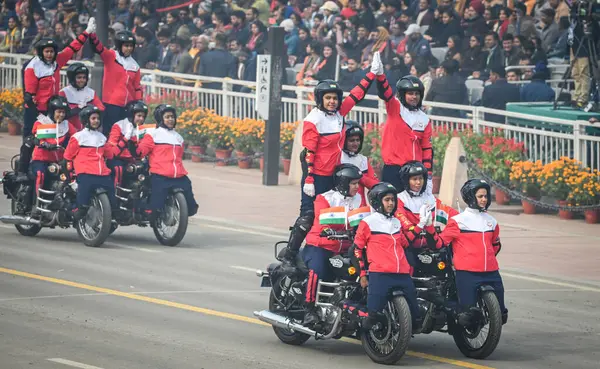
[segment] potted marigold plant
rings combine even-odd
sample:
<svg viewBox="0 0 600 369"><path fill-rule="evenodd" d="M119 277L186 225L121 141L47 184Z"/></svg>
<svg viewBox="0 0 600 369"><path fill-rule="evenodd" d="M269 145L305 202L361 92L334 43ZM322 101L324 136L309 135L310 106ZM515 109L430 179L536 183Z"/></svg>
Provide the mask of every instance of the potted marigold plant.
<svg viewBox="0 0 600 369"><path fill-rule="evenodd" d="M205 121L207 118L216 116L213 110L202 108L196 108L198 109L184 111L178 118L177 131L181 134L190 150L192 153L198 155L192 155L192 162L202 162L203 160L200 155L206 154L206 150L210 137L210 133Z"/></svg>
<svg viewBox="0 0 600 369"><path fill-rule="evenodd" d="M282 155L283 170L285 175L289 175L290 166L291 162L291 158L293 147L295 132L298 126L298 122L291 123L287 122L281 123L280 143L281 157Z"/></svg>
<svg viewBox="0 0 600 369"><path fill-rule="evenodd" d="M567 197L567 201L576 206L596 205L600 204L600 184L599 177L600 173L595 169L586 168L566 179L571 191ZM599 214L598 209L584 210L585 221L591 225L597 223Z"/></svg>
<svg viewBox="0 0 600 369"><path fill-rule="evenodd" d="M581 162L565 157L561 157L560 159L549 163L545 165L540 173L539 181L542 192L556 199L559 206L567 207L574 204L569 199L569 195L571 191L570 183L578 176L581 171ZM573 219L573 212L567 209L563 209L558 211L560 219Z"/></svg>
<svg viewBox="0 0 600 369"><path fill-rule="evenodd" d="M432 145L434 156L433 160L432 187L433 194L438 194L439 192L443 170L443 165L446 151L451 139L456 133L450 130L446 127L436 127L432 133Z"/></svg>
<svg viewBox="0 0 600 369"><path fill-rule="evenodd" d="M215 115L204 118L203 122L207 125L207 131L210 132L209 139L210 144L214 149L216 158L219 159L216 164L218 166L227 166L227 160L231 157L233 144L233 137L232 128L235 121L233 118Z"/></svg>
<svg viewBox="0 0 600 369"><path fill-rule="evenodd" d="M9 135L19 135L21 132L21 128L23 119L24 105L24 100L23 91L20 87L15 89L2 89L0 92L0 105L2 109L2 113L4 117L3 121L7 128Z"/></svg>
<svg viewBox="0 0 600 369"><path fill-rule="evenodd" d="M526 196L535 200L539 200L541 196L541 192L538 180L541 171L543 167L542 163L539 160L535 162L529 161L518 161L513 163L511 168L510 179L511 185ZM535 214L535 205L528 201L523 199L522 204L525 214Z"/></svg>
<svg viewBox="0 0 600 369"><path fill-rule="evenodd" d="M233 145L236 151L236 155L239 159L238 162L238 166L243 169L249 169L253 159L248 157L255 153L255 149L260 141L260 126L264 126L264 121L246 118L241 120L237 119L233 120L231 128L233 141Z"/></svg>

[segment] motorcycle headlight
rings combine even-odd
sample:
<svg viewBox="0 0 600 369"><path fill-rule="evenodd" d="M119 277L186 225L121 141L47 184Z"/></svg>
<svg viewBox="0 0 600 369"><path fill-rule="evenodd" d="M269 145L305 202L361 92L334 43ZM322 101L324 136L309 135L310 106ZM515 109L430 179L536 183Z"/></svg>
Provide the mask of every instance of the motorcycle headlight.
<svg viewBox="0 0 600 369"><path fill-rule="evenodd" d="M127 166L126 171L129 173L133 173L135 170L135 165L131 164Z"/></svg>
<svg viewBox="0 0 600 369"><path fill-rule="evenodd" d="M439 270L441 270L445 269L446 265L444 262L438 262L437 266Z"/></svg>
<svg viewBox="0 0 600 369"><path fill-rule="evenodd" d="M145 175L143 174L139 174L138 176L138 180L142 182L145 180Z"/></svg>
<svg viewBox="0 0 600 369"><path fill-rule="evenodd" d="M67 179L66 175L64 173L59 175L61 176L59 177L61 181L66 181Z"/></svg>
<svg viewBox="0 0 600 369"><path fill-rule="evenodd" d="M59 169L59 165L55 164L50 164L48 167L48 171L53 174L58 172L60 168Z"/></svg>

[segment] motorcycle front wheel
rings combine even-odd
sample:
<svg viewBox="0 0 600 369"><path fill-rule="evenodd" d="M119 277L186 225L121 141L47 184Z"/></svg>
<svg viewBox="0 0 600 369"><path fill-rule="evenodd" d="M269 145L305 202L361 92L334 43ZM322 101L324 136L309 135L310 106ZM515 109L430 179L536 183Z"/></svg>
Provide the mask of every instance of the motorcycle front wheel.
<svg viewBox="0 0 600 369"><path fill-rule="evenodd" d="M163 210L156 220L152 227L156 238L162 245L171 246L177 246L182 240L186 233L188 225L188 212L187 203L184 194L180 192L168 195Z"/></svg>
<svg viewBox="0 0 600 369"><path fill-rule="evenodd" d="M412 318L408 304L404 296L396 296L389 302L384 310L385 321L379 323L378 329L373 329L361 332L361 339L363 348L371 360L379 364L392 365L399 361L404 355L407 349L412 333Z"/></svg>
<svg viewBox="0 0 600 369"><path fill-rule="evenodd" d="M75 226L79 237L86 246L97 247L103 244L110 234L112 220L111 217L112 214L110 201L106 193L92 195L89 208L86 214L82 218L75 222Z"/></svg>
<svg viewBox="0 0 600 369"><path fill-rule="evenodd" d="M20 234L27 237L33 237L37 235L41 230L42 229L41 225L23 225L15 224L15 227ZM16 200L12 199L11 202L11 211L12 215L15 215L17 208L18 204L17 204Z"/></svg>

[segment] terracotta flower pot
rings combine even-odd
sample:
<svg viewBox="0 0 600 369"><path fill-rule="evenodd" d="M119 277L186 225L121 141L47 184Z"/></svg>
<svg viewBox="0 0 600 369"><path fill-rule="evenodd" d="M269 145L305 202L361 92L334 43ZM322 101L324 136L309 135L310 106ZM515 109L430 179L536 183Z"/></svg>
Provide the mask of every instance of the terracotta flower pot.
<svg viewBox="0 0 600 369"><path fill-rule="evenodd" d="M215 149L215 155L217 159L223 159L216 162L217 167L218 166L226 166L227 162L222 160L226 160L231 158L232 150L228 149Z"/></svg>
<svg viewBox="0 0 600 369"><path fill-rule="evenodd" d="M290 167L291 163L291 159L282 159L283 166L283 170L285 175L289 175Z"/></svg>
<svg viewBox="0 0 600 369"><path fill-rule="evenodd" d="M532 203L529 202L525 200L521 200L523 208L525 214L535 214L536 212L536 206Z"/></svg>
<svg viewBox="0 0 600 369"><path fill-rule="evenodd" d="M252 158L245 158L249 156L250 155L240 151L236 151L236 155L238 158L242 158L243 159L238 159L238 167L241 169L249 169L251 166L252 162Z"/></svg>
<svg viewBox="0 0 600 369"><path fill-rule="evenodd" d="M510 200L510 196L505 192L497 188L496 187L495 196L496 204L499 205L506 205L508 204Z"/></svg>
<svg viewBox="0 0 600 369"><path fill-rule="evenodd" d="M433 176L432 179L432 193L435 194L439 194L440 187L441 183L441 176Z"/></svg>
<svg viewBox="0 0 600 369"><path fill-rule="evenodd" d="M8 134L12 136L16 136L21 134L21 126L19 123L12 119L6 118L5 122L6 122L7 127L8 131Z"/></svg>
<svg viewBox="0 0 600 369"><path fill-rule="evenodd" d="M558 211L559 217L560 219L569 220L574 218L574 213L570 210L560 210ZM568 202L564 200L558 200L557 202L559 206L567 206L568 204Z"/></svg>
<svg viewBox="0 0 600 369"><path fill-rule="evenodd" d="M591 224L597 224L599 219L600 211L598 210L585 210L584 213L586 223Z"/></svg>
<svg viewBox="0 0 600 369"><path fill-rule="evenodd" d="M260 157L259 163L259 167L261 172L264 171L264 157Z"/></svg>
<svg viewBox="0 0 600 369"><path fill-rule="evenodd" d="M197 154L203 155L206 153L206 149L204 147L197 145L193 145L189 146L189 148L192 153ZM204 161L202 157L196 155L192 155L191 157L191 161L194 162L202 162Z"/></svg>

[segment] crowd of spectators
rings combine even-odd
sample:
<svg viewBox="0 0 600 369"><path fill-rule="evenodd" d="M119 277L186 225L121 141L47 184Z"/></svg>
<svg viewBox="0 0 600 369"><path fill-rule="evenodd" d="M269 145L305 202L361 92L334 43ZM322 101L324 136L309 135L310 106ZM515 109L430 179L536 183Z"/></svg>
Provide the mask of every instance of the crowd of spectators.
<svg viewBox="0 0 600 369"><path fill-rule="evenodd" d="M284 28L288 67L295 67L295 78L287 78L287 84L310 85L316 80L338 77L340 85L347 91L356 84L368 70L373 53L379 50L389 81L395 81L408 73L419 77L425 84L427 100L461 104L470 104L465 80L478 79L492 85L486 87L481 100L482 105L503 109L507 101L548 101L554 99L553 91L545 82L550 76L547 65L566 63L571 55L568 43L569 9L564 0L418 0L211 0L192 1L181 7L185 0L113 0L110 13L110 39L118 30L129 29L135 34L137 45L134 57L141 67L173 72L252 81L256 79L256 55L265 52L269 26L277 25ZM3 0L0 21L0 52L32 53L32 45L42 37L52 37L65 46L82 30L96 7L96 0ZM75 59L89 59L94 56L91 47L84 47ZM533 80L531 85L514 86L506 81ZM536 66L535 70L516 69L505 72L507 66ZM436 48L447 48L446 54L434 55ZM184 79L173 83L187 83Z"/></svg>

